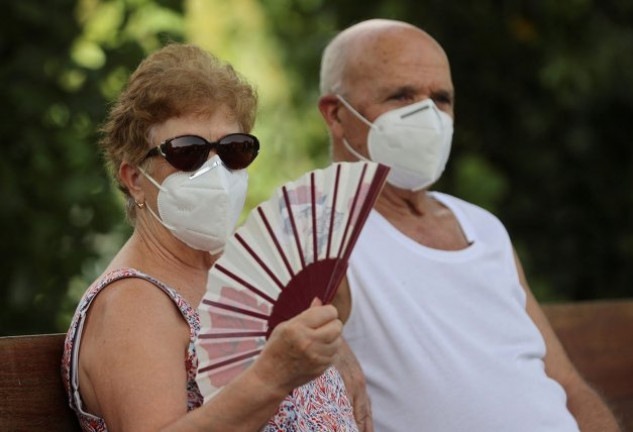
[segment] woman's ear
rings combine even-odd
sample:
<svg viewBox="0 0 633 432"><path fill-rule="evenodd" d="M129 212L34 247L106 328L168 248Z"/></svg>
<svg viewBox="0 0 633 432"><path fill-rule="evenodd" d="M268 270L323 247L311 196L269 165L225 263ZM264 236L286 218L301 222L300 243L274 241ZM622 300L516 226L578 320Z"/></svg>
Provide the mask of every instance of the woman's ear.
<svg viewBox="0 0 633 432"><path fill-rule="evenodd" d="M139 167L132 165L124 161L120 165L118 175L121 182L128 190L130 194L137 203L145 203L146 199L144 191L141 186L142 178L143 174L141 172Z"/></svg>

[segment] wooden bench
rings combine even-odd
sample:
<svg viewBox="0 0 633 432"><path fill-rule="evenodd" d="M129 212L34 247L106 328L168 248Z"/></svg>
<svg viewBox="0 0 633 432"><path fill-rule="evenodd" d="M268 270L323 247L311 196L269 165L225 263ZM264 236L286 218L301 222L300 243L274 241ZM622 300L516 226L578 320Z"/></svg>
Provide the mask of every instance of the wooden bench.
<svg viewBox="0 0 633 432"><path fill-rule="evenodd" d="M80 431L79 423L74 413L68 406L68 399L62 384L61 375L61 359L65 334L49 334L45 335L0 337L0 431L22 432L39 431L62 432Z"/></svg>
<svg viewBox="0 0 633 432"><path fill-rule="evenodd" d="M584 376L608 401L625 426L625 430L633 430L633 300L620 301L597 301L543 306L545 311L572 360ZM60 375L60 360L62 353L64 334L45 335L0 337L0 431L20 432L39 431L57 432L80 431L75 414L68 408L67 398L62 386Z"/></svg>
<svg viewBox="0 0 633 432"><path fill-rule="evenodd" d="M633 431L633 299L624 301L598 301L543 305L544 310L573 363L585 378L607 401L623 425L625 431Z"/></svg>

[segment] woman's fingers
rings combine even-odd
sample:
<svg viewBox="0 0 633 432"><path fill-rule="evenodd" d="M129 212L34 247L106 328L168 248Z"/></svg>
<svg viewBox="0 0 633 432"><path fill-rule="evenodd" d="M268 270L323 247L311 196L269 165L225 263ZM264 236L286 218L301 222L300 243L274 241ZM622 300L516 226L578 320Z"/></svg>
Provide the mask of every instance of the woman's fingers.
<svg viewBox="0 0 633 432"><path fill-rule="evenodd" d="M322 326L328 322L338 318L338 311L333 305L327 305L323 306L318 298L315 298L311 303L310 307L289 321L290 322L297 320L305 324L307 327L316 329Z"/></svg>
<svg viewBox="0 0 633 432"><path fill-rule="evenodd" d="M312 301L309 307L311 308L312 307L324 305L319 297L315 297Z"/></svg>
<svg viewBox="0 0 633 432"><path fill-rule="evenodd" d="M342 332L343 326L342 322L337 318L336 318L327 322L318 328L314 330L315 338L326 344L332 343L336 341L340 338Z"/></svg>
<svg viewBox="0 0 633 432"><path fill-rule="evenodd" d="M320 300L316 299L312 302L311 307L292 319L278 325L273 331L257 363L257 368L267 370L267 378L274 380L273 384L282 386L287 389L292 389L320 375L330 366L342 343L341 335L343 326L339 319L337 309L330 305L322 306Z"/></svg>

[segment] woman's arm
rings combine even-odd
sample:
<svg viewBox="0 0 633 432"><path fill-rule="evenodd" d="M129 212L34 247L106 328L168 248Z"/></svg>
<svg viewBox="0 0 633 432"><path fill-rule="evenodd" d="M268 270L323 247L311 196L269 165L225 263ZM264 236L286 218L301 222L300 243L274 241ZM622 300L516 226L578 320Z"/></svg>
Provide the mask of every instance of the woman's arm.
<svg viewBox="0 0 633 432"><path fill-rule="evenodd" d="M187 413L186 374L184 363L189 339L189 328L172 301L159 290L142 280L130 279L115 283L95 299L86 324L80 353L80 377L81 391L88 410L104 418L110 431L149 431L164 430L193 431L254 431L260 429L274 413L282 400L296 387L319 375L328 367L340 344L341 325L334 307L316 304L305 312L277 327L256 362L227 386L215 397L200 408Z"/></svg>
<svg viewBox="0 0 633 432"><path fill-rule="evenodd" d="M247 431L260 429L275 412L283 399L295 388L321 375L330 365L340 346L342 324L337 318L336 308L329 306L320 306L320 301L315 300L312 307L296 317L276 327L260 356L252 366L225 387L206 405L195 411L182 422L176 423L166 430L184 430L180 427L195 421L195 428L185 430L225 431Z"/></svg>

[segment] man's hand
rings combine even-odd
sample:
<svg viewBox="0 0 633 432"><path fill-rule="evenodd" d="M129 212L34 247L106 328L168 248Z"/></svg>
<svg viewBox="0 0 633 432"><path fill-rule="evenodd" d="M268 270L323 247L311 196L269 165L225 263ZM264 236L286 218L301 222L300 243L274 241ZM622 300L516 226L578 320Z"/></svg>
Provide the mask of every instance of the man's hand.
<svg viewBox="0 0 633 432"><path fill-rule="evenodd" d="M354 411L354 416L360 432L373 432L373 424L370 400L366 388L365 377L361 368L354 354L351 350L347 343L343 340L333 363L336 368L342 376L348 396Z"/></svg>

